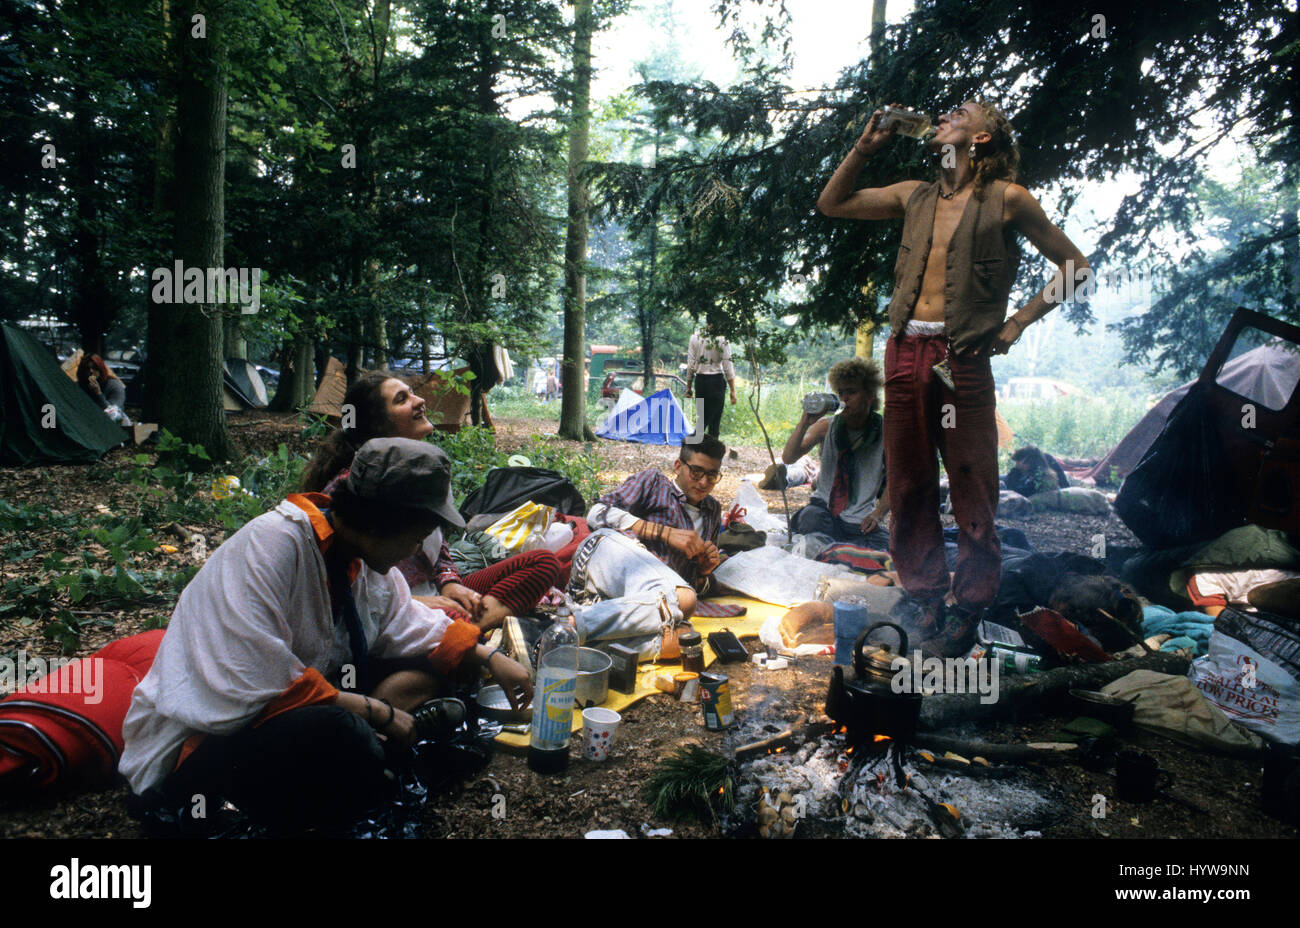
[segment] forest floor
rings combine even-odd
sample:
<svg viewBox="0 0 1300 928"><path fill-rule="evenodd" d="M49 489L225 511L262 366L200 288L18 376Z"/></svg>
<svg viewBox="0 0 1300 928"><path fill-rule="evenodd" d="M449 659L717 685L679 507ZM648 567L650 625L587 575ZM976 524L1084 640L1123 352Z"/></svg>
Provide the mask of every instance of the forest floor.
<svg viewBox="0 0 1300 928"><path fill-rule="evenodd" d="M643 825L674 828L674 836L716 836L721 832L711 824L657 820L639 790L661 758L688 741L710 748L733 747L734 736L705 730L698 709L657 694L626 710L610 760L599 764L575 757L564 775L538 776L518 757L498 752L483 771L451 790L429 798L422 827L426 837L579 837L592 829L620 829L638 838ZM1093 817L1094 795L1113 796L1114 779L1073 764L1025 764L1018 781L1052 799L1057 809L1041 832L1045 837L1298 837L1300 832L1265 815L1260 808L1261 761L1212 755L1142 731L1125 737L1127 745L1151 753L1173 776L1172 793L1201 809L1163 800L1142 806L1113 802L1105 818ZM93 789L23 800L0 800L0 837L138 837L141 829L125 810L126 786L120 782ZM43 502L66 514L131 506L130 486L110 484L109 473L131 466L134 449L114 451L101 464L0 470L0 499L16 504ZM727 665L738 721L760 712L774 730L801 717L820 720L831 666L830 657L802 658L786 671L764 672L748 662ZM1041 514L1005 523L1022 529L1038 551L1088 553L1098 532L1112 544L1136 543L1118 518ZM296 418L257 413L231 417L232 432L241 451L266 453L283 441L291 451L311 452ZM165 607L102 612L98 624L84 626L76 656L87 655L110 641L143 630L167 614ZM600 442L595 446L606 462L601 479L610 486L643 467L669 467L673 451L662 447ZM966 726L962 737L1013 744L1054 739L1066 717L1028 723ZM764 447L736 448L714 493L728 507L744 475L761 472L770 460ZM42 557L70 544L60 529L28 533L26 559L7 557L0 570L4 580L24 577ZM0 654L49 652L39 622L25 625L7 618L0 620ZM511 451L537 435L554 435L554 421L517 419L497 421L497 447ZM826 837L837 833L834 825L810 823L795 834ZM202 526L210 551L225 535L220 526ZM807 502L808 488L787 491L791 511ZM781 512L781 493L760 491L773 512ZM185 555L156 554L159 561Z"/></svg>

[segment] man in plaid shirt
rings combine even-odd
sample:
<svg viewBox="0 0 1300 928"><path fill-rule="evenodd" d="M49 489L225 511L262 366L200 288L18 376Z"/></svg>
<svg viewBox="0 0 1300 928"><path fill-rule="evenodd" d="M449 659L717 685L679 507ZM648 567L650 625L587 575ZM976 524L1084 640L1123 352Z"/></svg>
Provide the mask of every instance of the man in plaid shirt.
<svg viewBox="0 0 1300 928"><path fill-rule="evenodd" d="M679 456L673 463L675 481L656 470L640 471L595 503L586 518L594 533L576 550L570 588L598 597L603 601L580 610L575 621L581 642L618 639L647 658L657 653L663 624L679 624L697 611L697 595L708 591L711 573L722 560L715 543L723 518L719 502L709 494L719 479L726 446L707 434L693 443L683 442Z"/></svg>

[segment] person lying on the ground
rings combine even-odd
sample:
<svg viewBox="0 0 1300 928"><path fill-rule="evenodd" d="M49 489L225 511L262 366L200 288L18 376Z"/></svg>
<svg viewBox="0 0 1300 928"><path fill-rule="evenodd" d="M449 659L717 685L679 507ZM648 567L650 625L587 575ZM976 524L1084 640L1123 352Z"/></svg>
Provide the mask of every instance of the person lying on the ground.
<svg viewBox="0 0 1300 928"><path fill-rule="evenodd" d="M788 489L816 482L819 472L819 464L813 457L806 455L788 465L782 460L766 467L762 480L757 485L759 489L770 490Z"/></svg>
<svg viewBox="0 0 1300 928"><path fill-rule="evenodd" d="M437 698L458 672L484 666L502 686L514 706L527 705L532 693L527 671L505 655L478 643L479 630L464 614L432 609L412 598L403 576L393 569L437 526L464 527L450 494L451 462L438 447L407 439L388 438L369 441L357 451L347 481L331 495L293 494L272 511L252 520L217 548L181 595L151 669L137 687L123 725L124 749L119 766L140 802L187 808L201 795L212 810L226 797L256 821L289 826L349 822L384 799L405 744L464 719L463 703Z"/></svg>
<svg viewBox="0 0 1300 928"><path fill-rule="evenodd" d="M107 365L100 356L87 354L82 357L77 367L77 381L82 390L118 424L131 425L124 412L126 396L125 384Z"/></svg>
<svg viewBox="0 0 1300 928"><path fill-rule="evenodd" d="M855 357L838 362L829 370L828 381L844 407L838 414L826 419L823 413L804 412L782 450L782 461L789 466L820 445L822 463L810 503L791 515L790 535L822 533L839 542L852 542L878 548L888 547L888 533L882 526L890 506L885 492L885 473L882 417L877 410L881 380L880 368L870 360Z"/></svg>
<svg viewBox="0 0 1300 928"><path fill-rule="evenodd" d="M415 597L433 608L465 610L484 631L500 625L508 615L527 615L558 580L563 569L554 553L541 549L516 555L462 578L452 560L442 529L435 527L415 554L397 564ZM426 403L405 382L378 370L362 374L346 393L342 406L352 414L347 427L331 432L304 472L302 489L329 493L346 479L355 449L374 437L400 437L422 441L435 430L426 415Z"/></svg>
<svg viewBox="0 0 1300 928"><path fill-rule="evenodd" d="M1300 572L1280 569L1238 569L1225 571L1209 570L1199 570L1190 577L1187 584L1187 594L1195 607L1215 618L1228 606L1242 611L1253 612L1257 609L1248 599L1252 590L1267 585L1300 578Z"/></svg>
<svg viewBox="0 0 1300 928"><path fill-rule="evenodd" d="M1027 497L1039 493L1069 487L1069 481L1061 464L1055 457L1032 446L1025 446L1015 451L1012 456L1013 467L1003 480L1007 489Z"/></svg>
<svg viewBox="0 0 1300 928"><path fill-rule="evenodd" d="M653 468L639 472L592 505L586 520L594 533L579 546L574 557L569 589L601 599L597 604L580 608L574 618L581 642L614 640L638 650L644 659L656 655L664 626L678 626L697 612L698 597L710 589L712 573L722 559L716 544L722 521L721 505L709 492L720 478L725 446L707 433L696 443L683 442L678 458L673 462L674 481Z"/></svg>

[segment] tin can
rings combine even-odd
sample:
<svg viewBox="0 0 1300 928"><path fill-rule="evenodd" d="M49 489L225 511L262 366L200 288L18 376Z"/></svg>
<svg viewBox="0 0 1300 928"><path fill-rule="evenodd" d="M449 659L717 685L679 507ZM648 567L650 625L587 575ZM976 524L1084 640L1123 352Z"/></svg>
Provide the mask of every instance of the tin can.
<svg viewBox="0 0 1300 928"><path fill-rule="evenodd" d="M1036 654L995 645L989 651L989 656L1000 664L1003 670L1010 673L1031 674L1040 672L1040 656Z"/></svg>
<svg viewBox="0 0 1300 928"><path fill-rule="evenodd" d="M734 719L731 702L728 675L719 673L705 673L699 675L700 699L706 729L716 731L729 727Z"/></svg>

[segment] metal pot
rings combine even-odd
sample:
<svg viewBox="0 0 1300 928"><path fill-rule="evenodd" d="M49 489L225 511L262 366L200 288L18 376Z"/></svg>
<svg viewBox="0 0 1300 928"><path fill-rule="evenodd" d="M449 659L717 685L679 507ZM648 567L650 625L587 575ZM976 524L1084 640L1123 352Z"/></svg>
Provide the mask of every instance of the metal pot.
<svg viewBox="0 0 1300 928"><path fill-rule="evenodd" d="M578 651L578 672L574 695L576 704L582 709L602 705L608 696L609 673L613 663L608 654L592 648L580 647Z"/></svg>
<svg viewBox="0 0 1300 928"><path fill-rule="evenodd" d="M826 715L848 728L852 739L859 740L875 735L885 735L897 741L909 741L915 734L921 706L921 693L895 693L892 686L893 676L899 672L890 666L909 647L905 631L895 623L879 622L867 628L856 640L854 648L854 680L845 680L842 666L834 667L826 704ZM881 626L892 627L898 634L900 641L898 651L879 645L863 650L867 637ZM902 672L909 672L907 663Z"/></svg>

